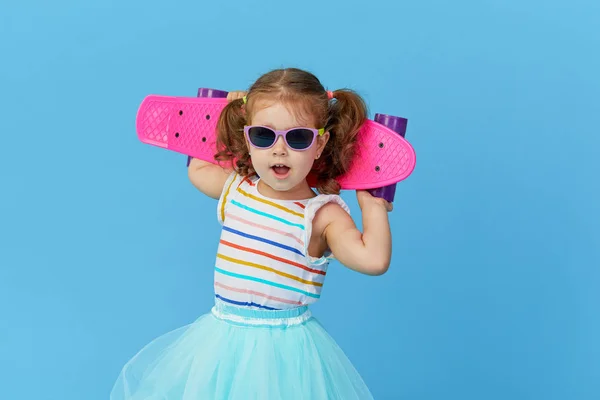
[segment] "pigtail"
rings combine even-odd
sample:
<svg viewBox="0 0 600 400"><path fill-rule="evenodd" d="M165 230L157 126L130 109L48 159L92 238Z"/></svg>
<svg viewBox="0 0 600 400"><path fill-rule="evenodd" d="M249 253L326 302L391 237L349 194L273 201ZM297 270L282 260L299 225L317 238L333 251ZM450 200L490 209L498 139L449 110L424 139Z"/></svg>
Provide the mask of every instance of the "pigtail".
<svg viewBox="0 0 600 400"><path fill-rule="evenodd" d="M347 172L355 155L358 132L367 119L368 111L365 101L355 92L347 88L330 93L333 99L329 100L328 119L325 130L330 132L330 138L321 156L316 161L312 171L316 176L316 188L320 193L329 194L339 194L340 186L336 178Z"/></svg>
<svg viewBox="0 0 600 400"><path fill-rule="evenodd" d="M249 153L245 142L243 130L246 123L246 116L243 99L237 99L228 103L222 111L217 122L217 152L214 159L220 162L225 161L230 162L237 172L244 176L253 175L254 171L252 167Z"/></svg>

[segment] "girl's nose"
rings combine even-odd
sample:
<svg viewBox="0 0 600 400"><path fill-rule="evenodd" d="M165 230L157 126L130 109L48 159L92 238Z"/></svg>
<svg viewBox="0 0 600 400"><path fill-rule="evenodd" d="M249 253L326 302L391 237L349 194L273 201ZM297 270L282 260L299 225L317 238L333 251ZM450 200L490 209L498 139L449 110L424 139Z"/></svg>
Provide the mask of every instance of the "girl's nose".
<svg viewBox="0 0 600 400"><path fill-rule="evenodd" d="M283 156L287 154L287 146L283 138L284 137L278 137L278 138L276 142L272 147L273 155L278 156Z"/></svg>

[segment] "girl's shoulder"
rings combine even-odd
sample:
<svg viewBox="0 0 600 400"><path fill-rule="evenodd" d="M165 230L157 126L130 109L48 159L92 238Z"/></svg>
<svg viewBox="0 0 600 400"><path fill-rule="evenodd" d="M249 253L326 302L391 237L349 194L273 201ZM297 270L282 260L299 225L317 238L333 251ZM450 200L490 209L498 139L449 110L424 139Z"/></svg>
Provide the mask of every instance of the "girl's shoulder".
<svg viewBox="0 0 600 400"><path fill-rule="evenodd" d="M254 187L258 178L257 176L244 176L235 171L233 171L226 180L217 204L217 209L218 221L223 224L228 206L233 201L239 197L240 193L246 193Z"/></svg>
<svg viewBox="0 0 600 400"><path fill-rule="evenodd" d="M307 202L304 215L307 248L306 253L311 264L321 264L328 261L334 257L331 251L327 249L322 257L316 258L308 256L308 244L313 236L313 234L320 236L328 224L336 218L350 216L350 209L340 195L329 195L319 194Z"/></svg>
<svg viewBox="0 0 600 400"><path fill-rule="evenodd" d="M328 195L322 194L318 194L318 195L308 200L306 204L305 213L305 218L314 218L317 213L323 208L327 209L336 208L340 208L344 211L350 214L350 210L347 204L340 195L336 195L332 194Z"/></svg>

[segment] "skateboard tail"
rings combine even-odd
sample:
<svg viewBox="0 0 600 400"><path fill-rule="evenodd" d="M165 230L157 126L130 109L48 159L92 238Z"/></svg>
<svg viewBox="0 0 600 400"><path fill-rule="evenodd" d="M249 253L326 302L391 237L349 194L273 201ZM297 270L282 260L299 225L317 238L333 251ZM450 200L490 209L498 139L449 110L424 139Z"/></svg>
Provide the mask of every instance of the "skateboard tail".
<svg viewBox="0 0 600 400"><path fill-rule="evenodd" d="M168 149L169 123L170 122L169 107L166 108L165 97L161 97L161 101L157 101L155 96L147 96L142 102L138 110L136 118L136 131L139 140L144 143Z"/></svg>

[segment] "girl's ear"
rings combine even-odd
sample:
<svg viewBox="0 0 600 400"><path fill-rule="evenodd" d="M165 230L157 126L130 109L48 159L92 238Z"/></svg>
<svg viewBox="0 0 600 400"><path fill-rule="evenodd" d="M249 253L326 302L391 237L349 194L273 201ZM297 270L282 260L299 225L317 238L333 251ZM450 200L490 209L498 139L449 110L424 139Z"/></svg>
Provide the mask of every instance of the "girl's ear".
<svg viewBox="0 0 600 400"><path fill-rule="evenodd" d="M317 151L316 158L319 158L323 151L330 137L330 135L329 131L325 131L323 135L317 137Z"/></svg>

